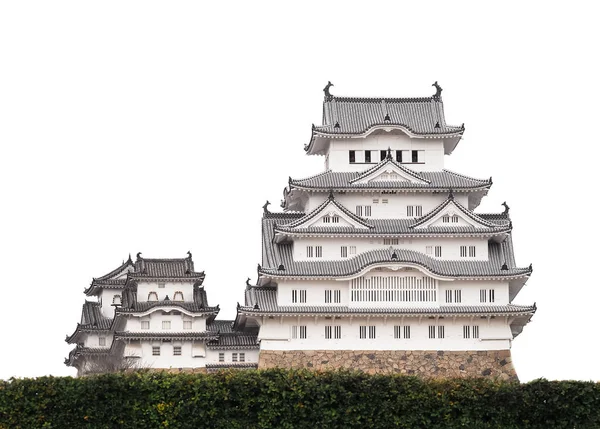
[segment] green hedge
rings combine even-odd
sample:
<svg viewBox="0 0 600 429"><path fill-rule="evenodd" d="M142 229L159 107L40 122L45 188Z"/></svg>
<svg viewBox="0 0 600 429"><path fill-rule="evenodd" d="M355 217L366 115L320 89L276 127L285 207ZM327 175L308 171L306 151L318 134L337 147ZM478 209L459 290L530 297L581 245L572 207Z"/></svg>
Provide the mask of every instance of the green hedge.
<svg viewBox="0 0 600 429"><path fill-rule="evenodd" d="M427 381L412 377L367 375L362 373L267 370L263 371L226 371L213 374L172 374L147 372L75 378L42 377L37 379L13 379L0 382L0 428L55 428L60 429L83 428L260 428L457 428L600 428L600 384L571 381L554 382L539 380L524 384L474 379Z"/></svg>

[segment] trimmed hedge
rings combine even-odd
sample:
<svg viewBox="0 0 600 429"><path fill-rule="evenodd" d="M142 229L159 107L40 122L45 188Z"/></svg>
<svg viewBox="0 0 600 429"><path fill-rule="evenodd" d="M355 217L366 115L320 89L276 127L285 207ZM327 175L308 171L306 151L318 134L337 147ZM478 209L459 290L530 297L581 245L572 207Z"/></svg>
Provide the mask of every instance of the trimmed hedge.
<svg viewBox="0 0 600 429"><path fill-rule="evenodd" d="M413 377L368 374L349 372L323 372L276 370L260 371L224 371L213 374L174 374L147 372L94 376L82 378L54 377L0 381L0 428L172 428L244 429L249 428L458 428L600 428L600 385L592 382L538 380L525 384L478 379L424 380Z"/></svg>

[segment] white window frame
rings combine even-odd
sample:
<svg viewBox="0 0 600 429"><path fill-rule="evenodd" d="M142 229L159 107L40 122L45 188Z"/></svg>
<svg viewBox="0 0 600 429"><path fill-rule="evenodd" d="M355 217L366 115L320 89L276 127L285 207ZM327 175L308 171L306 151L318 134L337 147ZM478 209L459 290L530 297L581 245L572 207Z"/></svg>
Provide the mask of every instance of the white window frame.
<svg viewBox="0 0 600 429"><path fill-rule="evenodd" d="M162 323L162 329L165 330L170 330L171 328L171 321L169 320L163 320Z"/></svg>
<svg viewBox="0 0 600 429"><path fill-rule="evenodd" d="M142 320L141 323L141 329L144 330L149 330L150 328L150 321L148 320Z"/></svg>

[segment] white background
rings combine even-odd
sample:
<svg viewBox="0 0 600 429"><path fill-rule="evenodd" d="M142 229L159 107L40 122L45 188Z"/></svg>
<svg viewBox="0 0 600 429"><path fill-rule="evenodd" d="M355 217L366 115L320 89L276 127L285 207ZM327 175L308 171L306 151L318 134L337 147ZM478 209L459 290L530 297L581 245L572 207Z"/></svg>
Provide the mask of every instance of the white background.
<svg viewBox="0 0 600 429"><path fill-rule="evenodd" d="M296 7L287 2L21 1L0 4L0 218L0 378L75 374L62 364L71 347L63 341L79 321L85 286L139 251L146 257L183 257L191 249L197 269L207 271L206 287L211 304L221 304L220 318L233 318L247 277L256 278L256 265L260 260L260 216L266 198L277 208L289 176L301 178L321 171L323 158L303 155L312 123L321 123L322 89L329 79L335 84L331 93L342 96L431 96L435 79L441 84L449 124L466 124L466 135L445 165L454 171L482 178L493 176L494 184L479 211L500 211L503 200L510 204L518 264L534 263L534 274L515 302L538 304L539 310L512 348L520 379L600 379L596 344L598 300L598 101L598 25L594 2L485 2L301 2Z"/></svg>

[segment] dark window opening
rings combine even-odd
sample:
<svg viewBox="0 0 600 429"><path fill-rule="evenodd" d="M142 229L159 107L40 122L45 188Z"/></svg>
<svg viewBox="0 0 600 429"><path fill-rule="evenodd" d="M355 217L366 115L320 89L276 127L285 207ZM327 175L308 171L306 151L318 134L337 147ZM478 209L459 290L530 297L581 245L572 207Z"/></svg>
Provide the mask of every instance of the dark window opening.
<svg viewBox="0 0 600 429"><path fill-rule="evenodd" d="M351 163L355 163L355 152L356 151L352 150L350 151L349 152L349 162Z"/></svg>
<svg viewBox="0 0 600 429"><path fill-rule="evenodd" d="M401 150L397 150L396 153L396 160L398 163L402 163L402 152Z"/></svg>
<svg viewBox="0 0 600 429"><path fill-rule="evenodd" d="M386 159L387 155L387 151L385 150L380 150L380 160L382 161Z"/></svg>
<svg viewBox="0 0 600 429"><path fill-rule="evenodd" d="M371 161L371 151L367 150L366 152L365 150L365 163L370 163Z"/></svg>
<svg viewBox="0 0 600 429"><path fill-rule="evenodd" d="M418 151L416 150L412 150L412 161L413 163L417 163L418 161Z"/></svg>

